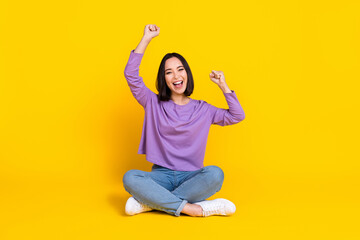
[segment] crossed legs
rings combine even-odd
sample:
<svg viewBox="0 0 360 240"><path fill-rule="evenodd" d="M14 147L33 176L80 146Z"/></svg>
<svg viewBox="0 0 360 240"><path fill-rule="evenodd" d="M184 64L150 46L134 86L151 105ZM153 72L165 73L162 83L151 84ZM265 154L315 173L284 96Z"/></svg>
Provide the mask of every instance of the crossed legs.
<svg viewBox="0 0 360 240"><path fill-rule="evenodd" d="M149 172L138 170L130 170L124 174L123 181L125 190L131 194L137 201L150 207L150 208L166 212L172 215L179 216L181 212L193 216L201 216L202 211L201 206L192 203L202 201L210 197L221 189L224 178L224 173L218 166L207 166L192 173L188 174L180 181L178 186L174 186L165 175L161 175L161 173Z"/></svg>

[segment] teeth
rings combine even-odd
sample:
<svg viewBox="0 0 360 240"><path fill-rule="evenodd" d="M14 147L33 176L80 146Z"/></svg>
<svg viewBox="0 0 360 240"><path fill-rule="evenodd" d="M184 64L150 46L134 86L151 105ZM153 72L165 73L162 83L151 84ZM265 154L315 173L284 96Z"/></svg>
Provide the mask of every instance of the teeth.
<svg viewBox="0 0 360 240"><path fill-rule="evenodd" d="M179 82L175 82L174 84L179 84L183 81L177 81Z"/></svg>

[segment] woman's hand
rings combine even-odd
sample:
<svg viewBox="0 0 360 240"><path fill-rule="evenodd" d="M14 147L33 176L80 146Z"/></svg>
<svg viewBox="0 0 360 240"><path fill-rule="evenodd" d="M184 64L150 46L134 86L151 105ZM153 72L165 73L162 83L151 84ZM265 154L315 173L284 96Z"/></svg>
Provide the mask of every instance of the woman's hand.
<svg viewBox="0 0 360 240"><path fill-rule="evenodd" d="M160 28L157 26L153 24L150 24L146 25L144 30L144 34L143 38L146 40L150 40L149 41L153 38L159 35L160 31Z"/></svg>
<svg viewBox="0 0 360 240"><path fill-rule="evenodd" d="M149 24L147 25L146 25L144 30L144 34L140 42L133 52L137 53L144 54L145 51L148 45L152 39L153 38L159 35L160 31L160 28L155 25Z"/></svg>
<svg viewBox="0 0 360 240"><path fill-rule="evenodd" d="M210 74L210 78L212 81L218 85L221 85L226 84L224 74L222 71L218 71L212 70L212 72Z"/></svg>
<svg viewBox="0 0 360 240"><path fill-rule="evenodd" d="M218 71L212 70L212 72L210 74L210 79L219 86L224 93L231 93L231 91L227 85L225 81L224 73L222 71Z"/></svg>

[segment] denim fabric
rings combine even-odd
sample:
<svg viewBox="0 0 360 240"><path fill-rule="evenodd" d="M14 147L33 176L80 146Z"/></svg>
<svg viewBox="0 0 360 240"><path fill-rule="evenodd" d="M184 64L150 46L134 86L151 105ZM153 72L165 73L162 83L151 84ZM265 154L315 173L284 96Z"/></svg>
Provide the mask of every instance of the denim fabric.
<svg viewBox="0 0 360 240"><path fill-rule="evenodd" d="M220 190L223 184L224 176L222 169L216 166L207 166L195 171L179 171L173 170L154 164L150 173L149 172L138 170L128 170L123 177L123 183L125 190L129 193L138 201L154 209L162 211L172 215L179 216L186 203L193 203L205 200Z"/></svg>

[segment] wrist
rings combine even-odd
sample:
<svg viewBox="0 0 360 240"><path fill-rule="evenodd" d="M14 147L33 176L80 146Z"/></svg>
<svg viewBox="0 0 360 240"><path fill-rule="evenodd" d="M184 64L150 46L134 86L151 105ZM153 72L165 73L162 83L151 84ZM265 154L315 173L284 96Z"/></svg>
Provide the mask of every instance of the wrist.
<svg viewBox="0 0 360 240"><path fill-rule="evenodd" d="M229 87L228 87L226 83L224 84L220 84L218 85L223 92L226 93L231 93L232 92Z"/></svg>
<svg viewBox="0 0 360 240"><path fill-rule="evenodd" d="M143 42L148 44L148 42L149 44L152 38L150 37L145 37L143 36L141 40Z"/></svg>

